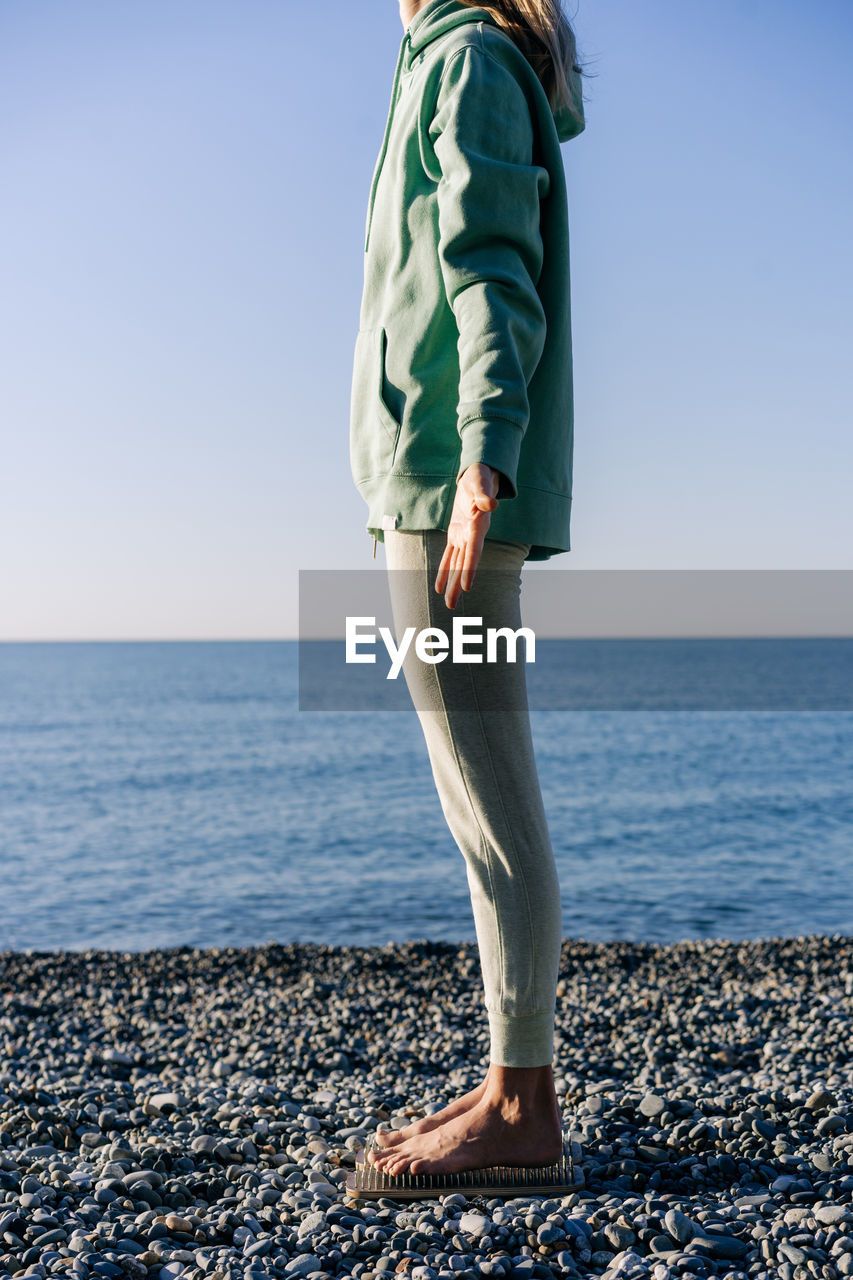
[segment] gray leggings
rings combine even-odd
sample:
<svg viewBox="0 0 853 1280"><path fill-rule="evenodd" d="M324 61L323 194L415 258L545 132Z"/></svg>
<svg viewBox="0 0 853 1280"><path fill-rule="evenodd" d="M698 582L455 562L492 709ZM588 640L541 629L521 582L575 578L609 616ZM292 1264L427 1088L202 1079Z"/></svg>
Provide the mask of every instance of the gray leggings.
<svg viewBox="0 0 853 1280"><path fill-rule="evenodd" d="M519 644L518 661L469 665L445 660L435 665L420 661L412 644L402 667L425 737L435 783L446 822L465 860L479 950L490 1033L490 1061L498 1066L531 1067L552 1063L556 988L562 932L560 890L535 763L526 691L523 643ZM442 531L385 531L386 562L397 643L405 627L436 627L450 635L454 615L482 617L482 627L520 627L521 568L529 545L486 538L472 590L462 594L452 612L433 586L447 539Z"/></svg>

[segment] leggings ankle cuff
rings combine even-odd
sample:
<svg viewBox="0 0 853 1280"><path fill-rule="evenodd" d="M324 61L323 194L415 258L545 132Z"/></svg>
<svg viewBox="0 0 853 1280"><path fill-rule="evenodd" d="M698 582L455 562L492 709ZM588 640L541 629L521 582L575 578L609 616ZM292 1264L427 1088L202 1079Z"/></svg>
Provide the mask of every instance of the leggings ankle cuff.
<svg viewBox="0 0 853 1280"><path fill-rule="evenodd" d="M488 1015L490 1034L490 1060L493 1064L511 1067L531 1067L550 1064L553 1060L554 1011L522 1016L508 1015L489 1011Z"/></svg>

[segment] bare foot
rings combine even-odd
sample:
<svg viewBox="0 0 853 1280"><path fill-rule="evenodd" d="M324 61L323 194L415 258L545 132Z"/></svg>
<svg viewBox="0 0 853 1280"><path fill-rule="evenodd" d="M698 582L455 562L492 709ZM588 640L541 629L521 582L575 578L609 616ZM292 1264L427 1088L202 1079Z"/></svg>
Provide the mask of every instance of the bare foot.
<svg viewBox="0 0 853 1280"><path fill-rule="evenodd" d="M494 1065L490 1063L485 1077L477 1086L432 1115L421 1118L398 1130L383 1130L378 1133L374 1150L388 1150L395 1149L415 1136L432 1131L477 1105L482 1099L486 1091L493 1083L495 1071ZM559 1101L554 1093L553 1102L557 1126L562 1133L562 1114Z"/></svg>
<svg viewBox="0 0 853 1280"><path fill-rule="evenodd" d="M470 1109L480 1101L489 1082L492 1069L491 1064L485 1077L477 1086L432 1115L421 1118L398 1130L382 1130L377 1137L377 1145L384 1150L389 1150L420 1134L432 1131L460 1114Z"/></svg>
<svg viewBox="0 0 853 1280"><path fill-rule="evenodd" d="M372 1150L369 1159L378 1169L392 1175L403 1173L445 1173L500 1164L524 1166L549 1164L560 1159L563 1149L562 1135L556 1112L550 1100L531 1106L518 1105L517 1100L497 1100L487 1093L477 1104L435 1129L416 1135L398 1144L390 1151Z"/></svg>

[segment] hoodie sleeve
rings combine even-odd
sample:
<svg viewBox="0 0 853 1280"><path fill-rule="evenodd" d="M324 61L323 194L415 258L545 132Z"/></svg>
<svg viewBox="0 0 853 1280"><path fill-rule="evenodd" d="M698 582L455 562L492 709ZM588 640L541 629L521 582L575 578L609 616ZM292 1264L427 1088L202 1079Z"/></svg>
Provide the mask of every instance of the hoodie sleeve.
<svg viewBox="0 0 853 1280"><path fill-rule="evenodd" d="M533 123L524 90L511 72L483 49L469 45L449 61L443 73L429 134L441 174L437 189L439 234L438 253L447 298L457 320L460 373L457 425L462 444L457 481L468 466L481 461L501 472L498 499L517 497L516 479L521 444L529 419L527 387L542 354L547 321L536 287L542 269L543 249L539 226L541 199L549 192L550 180L546 169L533 163Z"/></svg>

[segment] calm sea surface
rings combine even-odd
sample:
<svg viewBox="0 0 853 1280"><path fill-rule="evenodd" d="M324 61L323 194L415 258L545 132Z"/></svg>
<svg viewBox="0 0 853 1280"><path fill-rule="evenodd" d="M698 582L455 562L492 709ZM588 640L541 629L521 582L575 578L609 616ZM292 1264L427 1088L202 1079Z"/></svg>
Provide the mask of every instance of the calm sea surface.
<svg viewBox="0 0 853 1280"><path fill-rule="evenodd" d="M413 712L308 712L297 709L297 643L275 642L56 643L0 644L0 950L224 946L296 941L371 945L412 938L475 938L464 865L440 811L419 722ZM853 933L853 711L585 711L533 709L531 716L540 775L562 886L564 935L596 940L625 939L664 942L687 938Z"/></svg>

